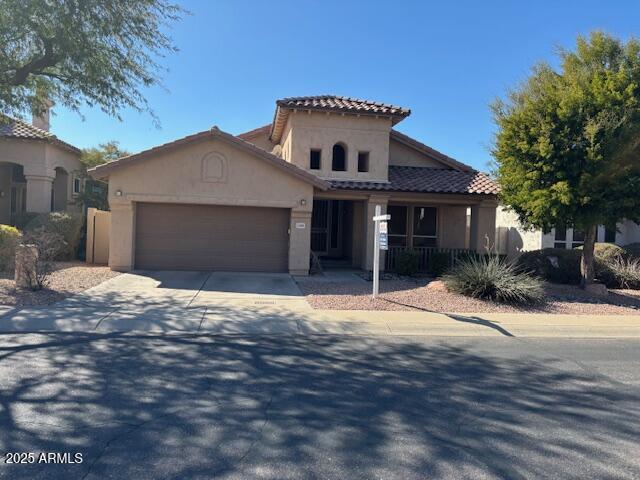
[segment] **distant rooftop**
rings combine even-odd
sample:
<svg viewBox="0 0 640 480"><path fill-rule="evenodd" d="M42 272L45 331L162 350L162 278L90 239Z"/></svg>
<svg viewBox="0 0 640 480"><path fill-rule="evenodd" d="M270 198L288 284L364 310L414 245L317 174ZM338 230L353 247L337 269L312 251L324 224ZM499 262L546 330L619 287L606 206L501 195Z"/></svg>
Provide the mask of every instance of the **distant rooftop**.
<svg viewBox="0 0 640 480"><path fill-rule="evenodd" d="M0 118L0 137L28 140L35 140L46 141L50 143L56 144L62 147L77 153L81 151L72 145L59 139L57 136L52 133L20 120L8 117Z"/></svg>

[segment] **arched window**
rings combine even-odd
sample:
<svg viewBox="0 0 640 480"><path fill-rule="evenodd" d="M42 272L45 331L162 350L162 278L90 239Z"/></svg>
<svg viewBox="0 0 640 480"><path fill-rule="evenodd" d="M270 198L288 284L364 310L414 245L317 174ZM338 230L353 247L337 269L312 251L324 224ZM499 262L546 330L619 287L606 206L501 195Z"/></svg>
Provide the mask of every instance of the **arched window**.
<svg viewBox="0 0 640 480"><path fill-rule="evenodd" d="M333 146L332 165L332 171L346 171L346 150L344 146L340 144L336 144Z"/></svg>

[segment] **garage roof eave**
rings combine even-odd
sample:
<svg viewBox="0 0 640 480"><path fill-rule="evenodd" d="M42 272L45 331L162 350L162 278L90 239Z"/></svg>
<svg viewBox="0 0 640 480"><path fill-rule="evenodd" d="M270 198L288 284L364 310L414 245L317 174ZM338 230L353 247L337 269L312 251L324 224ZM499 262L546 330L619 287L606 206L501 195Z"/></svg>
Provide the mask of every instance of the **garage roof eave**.
<svg viewBox="0 0 640 480"><path fill-rule="evenodd" d="M187 144L209 138L215 138L237 147L266 161L275 167L308 183L324 191L330 188L329 183L302 169L242 139L221 130L216 125L210 129L131 155L91 168L87 172L95 179L107 179L112 171L123 168L155 155L178 147Z"/></svg>

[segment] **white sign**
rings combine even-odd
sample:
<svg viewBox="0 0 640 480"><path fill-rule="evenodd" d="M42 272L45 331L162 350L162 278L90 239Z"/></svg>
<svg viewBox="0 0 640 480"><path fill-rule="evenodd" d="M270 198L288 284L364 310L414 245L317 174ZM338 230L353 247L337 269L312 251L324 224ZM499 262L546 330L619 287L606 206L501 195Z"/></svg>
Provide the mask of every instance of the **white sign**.
<svg viewBox="0 0 640 480"><path fill-rule="evenodd" d="M371 218L374 222L374 241L373 276L373 288L372 297L376 298L379 292L380 250L388 250L387 225L386 221L390 220L391 216L389 214L381 215L381 205L375 205L375 215Z"/></svg>
<svg viewBox="0 0 640 480"><path fill-rule="evenodd" d="M380 250L388 250L388 240L387 233L385 232L380 232L379 246Z"/></svg>
<svg viewBox="0 0 640 480"><path fill-rule="evenodd" d="M296 229L305 229L306 225L304 222L298 222L300 223L296 223L295 226Z"/></svg>

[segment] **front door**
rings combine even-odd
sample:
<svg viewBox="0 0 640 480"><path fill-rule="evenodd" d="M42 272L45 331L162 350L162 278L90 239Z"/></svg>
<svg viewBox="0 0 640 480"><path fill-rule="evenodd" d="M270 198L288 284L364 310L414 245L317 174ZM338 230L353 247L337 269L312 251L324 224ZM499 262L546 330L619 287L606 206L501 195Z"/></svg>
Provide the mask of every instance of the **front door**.
<svg viewBox="0 0 640 480"><path fill-rule="evenodd" d="M313 252L320 256L326 256L336 258L342 257L343 253L343 226L344 202L339 200L314 200L313 207L311 231L311 248Z"/></svg>
<svg viewBox="0 0 640 480"><path fill-rule="evenodd" d="M314 200L313 203L311 230L311 250L319 256L323 256L328 254L329 242L329 200Z"/></svg>

